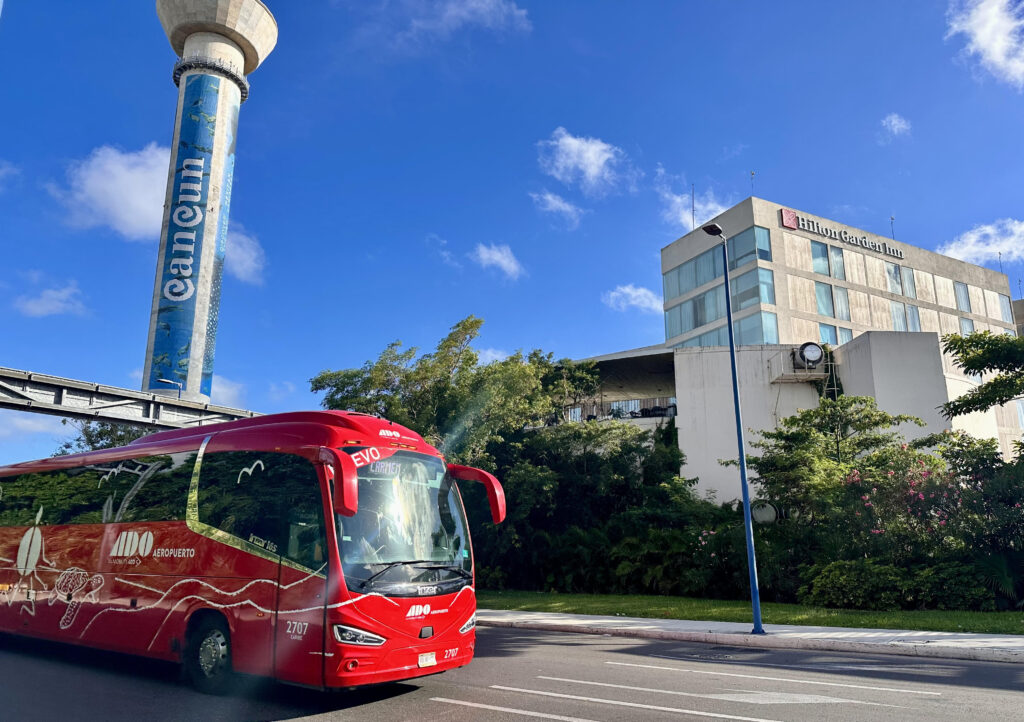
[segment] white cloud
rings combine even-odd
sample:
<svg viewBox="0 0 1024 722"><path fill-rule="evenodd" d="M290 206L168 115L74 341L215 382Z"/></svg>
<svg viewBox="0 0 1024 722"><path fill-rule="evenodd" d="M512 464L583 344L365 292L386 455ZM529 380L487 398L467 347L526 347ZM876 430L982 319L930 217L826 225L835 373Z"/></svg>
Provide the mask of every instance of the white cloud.
<svg viewBox="0 0 1024 722"><path fill-rule="evenodd" d="M0 192L4 191L7 182L20 173L20 170L10 162L0 159Z"/></svg>
<svg viewBox="0 0 1024 722"><path fill-rule="evenodd" d="M38 317L63 314L81 315L85 313L85 308L77 282L72 280L62 287L45 289L35 296L21 296L14 300L15 307L24 315L32 317Z"/></svg>
<svg viewBox="0 0 1024 722"><path fill-rule="evenodd" d="M1008 83L1020 89L1024 89L1024 6L1012 0L960 0L951 4L948 17L949 24L946 38L963 33L967 38L967 44L964 50L967 55L976 57L983 66L998 79Z"/></svg>
<svg viewBox="0 0 1024 722"><path fill-rule="evenodd" d="M263 274L266 264L266 254L259 241L255 236L249 233L238 223L229 223L225 260L225 271L242 282L257 285L263 285Z"/></svg>
<svg viewBox="0 0 1024 722"><path fill-rule="evenodd" d="M78 228L109 227L127 239L135 241L152 241L159 237L168 172L170 150L153 142L138 151L124 151L108 146L97 147L86 159L72 163L67 172L68 185L66 189L53 188L52 192L64 203L70 213L69 222Z"/></svg>
<svg viewBox="0 0 1024 722"><path fill-rule="evenodd" d="M445 40L464 28L476 26L493 31L512 31L527 32L533 29L525 11L510 0L445 0L441 2L429 1L423 2L407 2L403 4L411 16L408 27L396 37L399 43L414 43L432 39Z"/></svg>
<svg viewBox="0 0 1024 722"><path fill-rule="evenodd" d="M35 413L20 412L9 410L0 410L0 438L9 438L22 435L43 434L65 436L69 434L69 427L64 426L59 417Z"/></svg>
<svg viewBox="0 0 1024 722"><path fill-rule="evenodd" d="M503 350L491 348L477 349L478 359L478 363L481 365L486 365L496 361L500 361L510 356L508 352Z"/></svg>
<svg viewBox="0 0 1024 722"><path fill-rule="evenodd" d="M626 154L619 148L597 138L572 136L564 127L557 127L549 140L538 141L538 162L543 172L568 185L578 183L585 194L598 196L609 192L622 181L633 182L639 173L629 165Z"/></svg>
<svg viewBox="0 0 1024 722"><path fill-rule="evenodd" d="M709 189L693 197L688 193L675 193L671 185L672 177L659 165L656 172L655 189L662 201L662 217L667 222L681 227L686 231L690 231L728 209L731 206L716 199L713 189Z"/></svg>
<svg viewBox="0 0 1024 722"><path fill-rule="evenodd" d="M438 254L444 263L455 268L461 268L462 264L457 261L451 251L447 250L448 241L433 233L429 233L426 239L427 244L436 248Z"/></svg>
<svg viewBox="0 0 1024 722"><path fill-rule="evenodd" d="M896 113L891 113L884 117L880 122L884 132L883 136L881 140L883 144L889 142L898 136L909 135L911 128L911 123L906 119Z"/></svg>
<svg viewBox="0 0 1024 722"><path fill-rule="evenodd" d="M234 408L245 409L245 386L241 383L232 381L221 375L215 373L212 378L211 397L211 403Z"/></svg>
<svg viewBox="0 0 1024 722"><path fill-rule="evenodd" d="M284 381L279 383L275 382L270 382L269 393L270 398L275 401L280 401L294 393L297 387L294 383L288 381Z"/></svg>
<svg viewBox="0 0 1024 722"><path fill-rule="evenodd" d="M542 194L528 193L539 210L561 216L570 230L576 229L585 210L557 195L545 190Z"/></svg>
<svg viewBox="0 0 1024 722"><path fill-rule="evenodd" d="M469 256L484 269L493 266L501 270L507 278L514 280L524 273L524 269L513 253L508 245L490 245L478 244Z"/></svg>
<svg viewBox="0 0 1024 722"><path fill-rule="evenodd" d="M999 260L1001 253L1002 260L1010 262L1024 261L1024 221L1007 218L988 224L979 225L964 233L955 239L944 244L936 250L940 253L973 263L980 264Z"/></svg>
<svg viewBox="0 0 1024 722"><path fill-rule="evenodd" d="M628 284L618 286L613 290L602 294L602 301L613 310L625 311L631 308L636 308L646 313L654 313L659 314L663 312L663 303L661 298L649 289Z"/></svg>

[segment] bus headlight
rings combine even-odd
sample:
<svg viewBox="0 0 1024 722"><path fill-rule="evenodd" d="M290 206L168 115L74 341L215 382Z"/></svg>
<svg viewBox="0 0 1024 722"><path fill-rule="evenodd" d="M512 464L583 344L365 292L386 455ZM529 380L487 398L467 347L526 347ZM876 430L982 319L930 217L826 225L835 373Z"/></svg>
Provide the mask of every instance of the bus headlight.
<svg viewBox="0 0 1024 722"><path fill-rule="evenodd" d="M471 616L460 629L460 633L464 634L474 629L476 625L476 616L475 611Z"/></svg>
<svg viewBox="0 0 1024 722"><path fill-rule="evenodd" d="M378 635L356 628L338 624L333 625L334 636L338 643L365 646L382 646L386 641L386 639Z"/></svg>

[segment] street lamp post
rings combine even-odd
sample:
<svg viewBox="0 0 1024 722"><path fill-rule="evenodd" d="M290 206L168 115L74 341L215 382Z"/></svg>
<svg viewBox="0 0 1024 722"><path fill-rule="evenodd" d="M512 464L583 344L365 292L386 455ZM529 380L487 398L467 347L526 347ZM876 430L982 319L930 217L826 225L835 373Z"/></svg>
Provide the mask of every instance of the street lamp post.
<svg viewBox="0 0 1024 722"><path fill-rule="evenodd" d="M752 529L751 510L740 403L734 333L727 242L727 238L720 225L714 223L703 226L704 233L721 238L724 275L724 286L732 379L741 484L745 531L754 625L752 634L765 634L762 624L754 543Z"/></svg>
<svg viewBox="0 0 1024 722"><path fill-rule="evenodd" d="M183 384L184 383L176 381L162 378L158 378L156 381L167 384L176 386L178 391L178 398L180 401L181 397Z"/></svg>

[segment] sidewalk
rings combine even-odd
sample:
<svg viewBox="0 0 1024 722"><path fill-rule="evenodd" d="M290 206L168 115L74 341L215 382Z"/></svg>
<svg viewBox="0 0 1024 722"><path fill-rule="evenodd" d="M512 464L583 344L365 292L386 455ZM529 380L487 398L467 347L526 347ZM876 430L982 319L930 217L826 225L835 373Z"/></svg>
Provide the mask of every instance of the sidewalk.
<svg viewBox="0 0 1024 722"><path fill-rule="evenodd" d="M1000 635L779 625L764 625L766 635L751 635L751 623L708 622L493 610L479 609L477 615L478 625L485 626L597 634L637 638L684 641L762 648L822 650L882 654L890 654L1024 664L1024 635Z"/></svg>

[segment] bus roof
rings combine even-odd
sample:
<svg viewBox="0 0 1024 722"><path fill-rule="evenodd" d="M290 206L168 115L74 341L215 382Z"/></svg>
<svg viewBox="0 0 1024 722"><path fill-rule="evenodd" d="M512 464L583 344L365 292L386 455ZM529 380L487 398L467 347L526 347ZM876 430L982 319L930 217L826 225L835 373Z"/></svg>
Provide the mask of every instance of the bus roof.
<svg viewBox="0 0 1024 722"><path fill-rule="evenodd" d="M133 448L160 453L159 448L177 445L191 438L196 440L196 447L204 436L239 430L251 430L283 424L309 424L332 427L350 432L347 439L345 433L338 434L341 445L397 446L433 454L440 453L417 433L403 426L379 417L356 412L319 410L270 414L202 426L162 431L144 436L123 447L93 451L35 461L24 462L0 467L0 476L17 473L100 462L103 457L113 457Z"/></svg>

